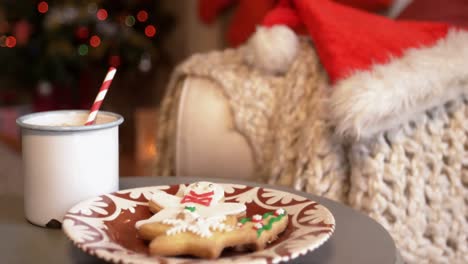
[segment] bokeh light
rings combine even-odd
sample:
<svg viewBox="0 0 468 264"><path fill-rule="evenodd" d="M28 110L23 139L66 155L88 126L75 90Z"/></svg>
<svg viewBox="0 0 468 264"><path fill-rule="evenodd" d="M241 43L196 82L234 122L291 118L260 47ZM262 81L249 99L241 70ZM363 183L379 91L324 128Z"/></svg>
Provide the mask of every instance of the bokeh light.
<svg viewBox="0 0 468 264"><path fill-rule="evenodd" d="M154 37L156 33L156 28L152 25L148 25L147 27L146 25L145 31L145 35L148 37Z"/></svg>
<svg viewBox="0 0 468 264"><path fill-rule="evenodd" d="M139 22L145 22L148 18L148 13L144 10L142 10L137 13L137 18Z"/></svg>
<svg viewBox="0 0 468 264"><path fill-rule="evenodd" d="M126 26L131 27L135 24L136 21L135 20L134 16L128 16L125 18L125 22Z"/></svg>
<svg viewBox="0 0 468 264"><path fill-rule="evenodd" d="M10 37L7 37L5 41L5 45L9 48L12 48L16 46L17 42L16 38L12 36L8 36Z"/></svg>
<svg viewBox="0 0 468 264"><path fill-rule="evenodd" d="M95 14L97 11L98 7L96 3L89 3L87 9L89 14Z"/></svg>
<svg viewBox="0 0 468 264"><path fill-rule="evenodd" d="M99 9L96 14L97 18L102 21L106 20L108 16L108 12L104 9Z"/></svg>
<svg viewBox="0 0 468 264"><path fill-rule="evenodd" d="M84 44L81 44L78 48L78 52L80 56L84 56L88 54L88 49L89 51L88 45Z"/></svg>
<svg viewBox="0 0 468 264"><path fill-rule="evenodd" d="M94 35L90 38L90 45L95 48L99 46L101 43L101 39L98 37L100 36Z"/></svg>
<svg viewBox="0 0 468 264"><path fill-rule="evenodd" d="M39 12L43 14L47 12L49 7L48 8L48 3L46 1L42 1L38 3L37 8Z"/></svg>

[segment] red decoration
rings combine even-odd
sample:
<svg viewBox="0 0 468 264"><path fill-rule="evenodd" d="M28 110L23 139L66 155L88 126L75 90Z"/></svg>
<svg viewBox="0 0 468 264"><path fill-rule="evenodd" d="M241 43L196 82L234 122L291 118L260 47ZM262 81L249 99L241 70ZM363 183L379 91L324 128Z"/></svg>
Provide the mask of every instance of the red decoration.
<svg viewBox="0 0 468 264"><path fill-rule="evenodd" d="M152 25L148 25L147 27L146 25L145 31L145 35L148 37L154 37L156 33L156 28Z"/></svg>
<svg viewBox="0 0 468 264"><path fill-rule="evenodd" d="M99 91L90 109L90 111L89 115L85 124L85 126L87 126L95 124L97 114L102 104L106 94L114 78L116 72L116 68L110 66L103 82L100 87Z"/></svg>
<svg viewBox="0 0 468 264"><path fill-rule="evenodd" d="M274 212L275 217L276 216L284 215L285 214L285 210L281 208L280 208L278 209Z"/></svg>
<svg viewBox="0 0 468 264"><path fill-rule="evenodd" d="M16 38L12 36L10 36L6 38L5 44L8 48L12 48L16 46L17 42Z"/></svg>
<svg viewBox="0 0 468 264"><path fill-rule="evenodd" d="M392 4L394 0L333 0L336 2L350 6L356 8L361 9L372 12L379 12L387 10Z"/></svg>
<svg viewBox="0 0 468 264"><path fill-rule="evenodd" d="M251 218L251 220L252 222L257 223L261 223L263 219L263 217L261 215L257 214L255 215Z"/></svg>
<svg viewBox="0 0 468 264"><path fill-rule="evenodd" d="M258 222L254 224L252 228L255 230L259 230L263 228L263 224L259 222Z"/></svg>
<svg viewBox="0 0 468 264"><path fill-rule="evenodd" d="M227 32L226 38L231 46L237 46L243 43L255 32L256 26L262 22L264 17L269 10L271 10L278 1L274 0L241 0L237 1L231 0L199 0L198 10L200 18L203 22L208 24L214 22L215 18L225 9L237 3L237 6ZM335 0L335 1L357 8L369 11L382 11L388 9L391 5L393 0Z"/></svg>
<svg viewBox="0 0 468 264"><path fill-rule="evenodd" d="M332 84L346 79L358 71L366 71L379 64L385 65L392 59L402 58L404 52L412 48L421 47L429 47L447 36L449 28L448 24L421 22L397 21L381 16L359 10L327 0L302 1L298 0L289 0L289 6L279 6L266 16L267 26L271 26L271 20L276 22L272 24L282 24L291 20L292 15L296 15L306 28L308 33L314 41L314 46L322 64L326 70ZM289 12L278 12L279 9L289 9Z"/></svg>
<svg viewBox="0 0 468 264"><path fill-rule="evenodd" d="M239 2L239 4L233 16L228 29L226 37L228 42L233 46L237 46L245 42L255 31L257 26L262 20L265 15L275 4L275 0L256 0L254 1L244 0Z"/></svg>
<svg viewBox="0 0 468 264"><path fill-rule="evenodd" d="M387 64L391 58L398 58L402 56L404 51L413 47L430 46L440 39L445 37L448 31L448 26L444 24L434 24L419 22L401 22L397 23L393 20L354 9L328 1L317 1L314 6L311 2L295 1L299 14L313 39L318 54L333 83L349 76L349 74L358 70L367 70L376 64ZM333 10L333 16L323 15L325 10ZM355 32L359 32L360 37L356 37Z"/></svg>
<svg viewBox="0 0 468 264"><path fill-rule="evenodd" d="M208 24L213 22L220 12L238 2L238 6L234 14L229 26L226 37L231 46L236 46L241 44L246 41L255 30L256 27L262 20L267 11L274 7L276 0L257 0L253 1L249 0L242 0L238 1L230 0L199 0L198 12L202 21Z"/></svg>
<svg viewBox="0 0 468 264"><path fill-rule="evenodd" d="M43 14L47 12L49 7L48 8L48 3L45 1L40 1L42 2L38 3L37 8L39 12Z"/></svg>
<svg viewBox="0 0 468 264"><path fill-rule="evenodd" d="M184 203L195 203L207 206L209 206L212 200L212 197L214 193L213 191L205 193L199 194L195 193L194 191L190 191L189 194L185 195L181 201L182 205Z"/></svg>
<svg viewBox="0 0 468 264"><path fill-rule="evenodd" d="M148 18L148 13L144 10L142 10L137 13L137 18L139 22L145 22Z"/></svg>
<svg viewBox="0 0 468 264"><path fill-rule="evenodd" d="M108 12L104 9L99 9L96 14L97 18L102 21L106 20L108 16Z"/></svg>
<svg viewBox="0 0 468 264"><path fill-rule="evenodd" d="M89 41L91 46L96 48L97 47L100 45L101 41L101 40L97 35L93 35L90 39L90 41Z"/></svg>

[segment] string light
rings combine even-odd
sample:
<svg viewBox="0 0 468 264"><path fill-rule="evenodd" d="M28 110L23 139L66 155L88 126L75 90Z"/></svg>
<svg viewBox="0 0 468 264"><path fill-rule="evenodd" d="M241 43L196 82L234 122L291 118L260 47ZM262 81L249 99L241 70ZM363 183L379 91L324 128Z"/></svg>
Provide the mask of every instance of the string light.
<svg viewBox="0 0 468 264"><path fill-rule="evenodd" d="M90 45L95 48L99 46L101 42L101 40L97 35L93 35L90 39Z"/></svg>
<svg viewBox="0 0 468 264"><path fill-rule="evenodd" d="M137 13L137 18L139 22L145 22L148 18L148 13L144 10L142 10Z"/></svg>
<svg viewBox="0 0 468 264"><path fill-rule="evenodd" d="M106 20L108 16L108 12L104 9L99 9L96 14L97 18L102 21Z"/></svg>
<svg viewBox="0 0 468 264"><path fill-rule="evenodd" d="M150 71L152 66L151 63L151 56L149 54L145 53L146 54L143 54L140 60L138 67L140 71L145 72L145 73Z"/></svg>
<svg viewBox="0 0 468 264"><path fill-rule="evenodd" d="M153 25L149 25L145 27L145 35L148 37L154 37L156 33L156 29Z"/></svg>
<svg viewBox="0 0 468 264"><path fill-rule="evenodd" d="M87 55L88 51L89 50L88 45L84 44L81 44L78 49L78 52L80 56L84 56Z"/></svg>
<svg viewBox="0 0 468 264"><path fill-rule="evenodd" d="M17 41L15 37L12 36L8 36L10 37L7 37L5 41L5 45L9 48L12 48L16 46Z"/></svg>
<svg viewBox="0 0 468 264"><path fill-rule="evenodd" d="M125 23L128 27L132 27L135 23L135 18L132 16L127 16L125 19Z"/></svg>
<svg viewBox="0 0 468 264"><path fill-rule="evenodd" d="M47 12L49 7L48 8L48 3L46 1L42 1L38 3L37 8L39 12L43 14Z"/></svg>

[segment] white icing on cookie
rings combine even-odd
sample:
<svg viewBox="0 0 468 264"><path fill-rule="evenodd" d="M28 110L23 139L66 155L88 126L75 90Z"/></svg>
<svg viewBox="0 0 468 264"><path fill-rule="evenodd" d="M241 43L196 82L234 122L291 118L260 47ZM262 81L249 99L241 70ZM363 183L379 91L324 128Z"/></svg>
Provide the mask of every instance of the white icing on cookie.
<svg viewBox="0 0 468 264"><path fill-rule="evenodd" d="M223 223L228 215L237 215L246 211L246 205L239 203L223 203L224 191L221 185L208 182L197 182L189 185L184 191L182 198L177 196L168 194L162 191L155 192L150 200L162 208L159 212L155 214L149 219L138 221L135 226L139 228L144 224L157 222L174 226L167 230L166 234L171 235L188 231L203 237L208 237L212 235L212 231L231 231L234 227L227 225Z"/></svg>
<svg viewBox="0 0 468 264"><path fill-rule="evenodd" d="M255 230L256 228L257 230L262 228L263 226L263 224L261 223L255 223L254 226Z"/></svg>
<svg viewBox="0 0 468 264"><path fill-rule="evenodd" d="M166 192L158 190L159 191L154 192L150 199L153 202L162 208L174 207L175 206L180 204L181 200L181 198L177 196L168 194Z"/></svg>
<svg viewBox="0 0 468 264"><path fill-rule="evenodd" d="M181 219L167 219L162 222L165 224L173 225L173 227L167 230L166 233L168 235L172 235L177 234L183 232L189 232L193 233L202 237L208 237L212 236L212 231L229 231L233 230L233 227L223 223L227 217L223 216L224 217L218 217L204 218L200 217L196 218L180 220Z"/></svg>
<svg viewBox="0 0 468 264"><path fill-rule="evenodd" d="M253 216L252 217L252 221L254 222L258 222L262 221L262 216L258 214L257 214Z"/></svg>
<svg viewBox="0 0 468 264"><path fill-rule="evenodd" d="M285 210L282 208L280 208L276 210L274 214L277 216L285 214Z"/></svg>
<svg viewBox="0 0 468 264"><path fill-rule="evenodd" d="M217 204L223 200L224 196L224 189L219 185L214 183L201 181L203 182L198 182L190 184L184 191L184 195L189 195L191 191L192 191L198 194L213 192L212 199L210 206Z"/></svg>

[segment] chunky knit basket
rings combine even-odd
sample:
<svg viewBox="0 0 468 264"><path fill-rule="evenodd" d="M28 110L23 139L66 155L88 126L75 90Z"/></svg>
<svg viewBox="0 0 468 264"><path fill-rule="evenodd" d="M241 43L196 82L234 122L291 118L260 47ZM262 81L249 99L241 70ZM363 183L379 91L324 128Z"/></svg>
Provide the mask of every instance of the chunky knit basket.
<svg viewBox="0 0 468 264"><path fill-rule="evenodd" d="M467 233L468 173L468 99L463 97L428 110L409 122L398 124L367 139L347 138L334 133L335 124L329 121L330 93L326 75L311 44L305 40L301 40L298 56L284 75L270 75L253 68L244 60L247 47L202 55L195 55L179 66L175 71L162 105L158 142L161 154L155 173L159 175L174 175L174 139L181 86L181 82L192 76L206 78L217 83L229 101L236 130L247 138L254 153L257 179L274 184L285 185L343 202L375 219L391 233L405 261L409 263L468 263Z"/></svg>

